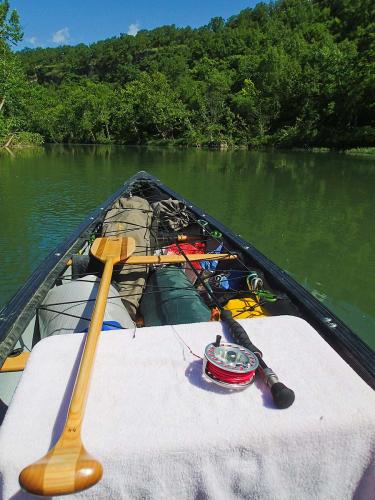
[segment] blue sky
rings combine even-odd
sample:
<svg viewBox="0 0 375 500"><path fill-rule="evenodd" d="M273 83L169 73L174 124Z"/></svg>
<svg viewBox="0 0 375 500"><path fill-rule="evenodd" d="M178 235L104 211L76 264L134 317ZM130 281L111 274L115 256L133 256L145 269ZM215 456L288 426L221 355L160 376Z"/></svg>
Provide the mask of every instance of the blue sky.
<svg viewBox="0 0 375 500"><path fill-rule="evenodd" d="M132 1L116 0L10 0L11 8L15 8L19 13L24 32L24 39L17 48L43 46L55 47L64 44L88 43L125 33L134 34L140 29L149 29L168 24L174 24L179 27L186 26L197 27L207 24L212 17L221 16L225 19L237 13L244 8L254 6L258 0L157 0L153 1L139 0Z"/></svg>

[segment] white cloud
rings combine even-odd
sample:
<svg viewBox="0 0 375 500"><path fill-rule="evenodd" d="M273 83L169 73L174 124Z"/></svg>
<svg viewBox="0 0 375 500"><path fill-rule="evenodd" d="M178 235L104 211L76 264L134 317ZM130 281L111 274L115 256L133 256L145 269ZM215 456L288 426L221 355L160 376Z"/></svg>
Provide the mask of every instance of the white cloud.
<svg viewBox="0 0 375 500"><path fill-rule="evenodd" d="M36 45L37 43L37 37L33 36L26 39L26 41L32 45Z"/></svg>
<svg viewBox="0 0 375 500"><path fill-rule="evenodd" d="M70 28L66 27L55 32L52 37L52 42L60 44L65 43L69 40L70 36L69 29Z"/></svg>
<svg viewBox="0 0 375 500"><path fill-rule="evenodd" d="M140 28L140 26L138 22L130 24L128 30L127 34L133 36L135 36L138 32Z"/></svg>

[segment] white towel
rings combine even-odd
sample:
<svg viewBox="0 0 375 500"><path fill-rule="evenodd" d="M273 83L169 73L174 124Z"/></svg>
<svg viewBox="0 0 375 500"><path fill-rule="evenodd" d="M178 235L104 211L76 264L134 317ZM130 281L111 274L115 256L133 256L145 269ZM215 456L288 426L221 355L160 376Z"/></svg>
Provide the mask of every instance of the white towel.
<svg viewBox="0 0 375 500"><path fill-rule="evenodd" d="M324 499L374 499L375 486L373 453L375 441L375 394L305 321L293 317L281 317L241 320L251 339L263 351L265 361L296 394L295 404L286 410L275 410L267 388L259 381L242 391L232 392L201 379L202 361L191 354L189 349L203 357L204 347L223 331L221 324L215 322L104 332L99 343L82 433L82 440L87 450L104 465L103 479L92 488L77 494L74 498L179 499ZM22 468L44 455L61 431L73 380L72 373L83 338L83 334L57 336L43 340L34 349L0 431L0 467L4 499L35 498L20 491L17 478Z"/></svg>

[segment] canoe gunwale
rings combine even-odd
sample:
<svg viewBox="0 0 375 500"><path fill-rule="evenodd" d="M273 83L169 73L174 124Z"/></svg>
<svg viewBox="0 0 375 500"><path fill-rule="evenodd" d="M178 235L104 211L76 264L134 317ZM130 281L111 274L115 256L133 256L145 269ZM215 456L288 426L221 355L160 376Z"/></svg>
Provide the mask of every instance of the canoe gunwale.
<svg viewBox="0 0 375 500"><path fill-rule="evenodd" d="M72 234L50 253L8 303L0 312L0 367L14 347L35 314L35 308L42 302L49 290L66 266L67 260L83 246L85 240L103 219L105 212L115 200L130 190L132 184L142 180L152 183L169 196L185 202L187 206L198 218L206 220L209 224L219 230L234 247L260 267L276 288L284 291L299 308L303 316L332 348L337 352L368 385L375 389L375 352L363 341L343 322L294 279L238 234L233 233L229 228L171 189L149 173L142 171L136 174L85 219ZM16 320L12 323L15 316Z"/></svg>

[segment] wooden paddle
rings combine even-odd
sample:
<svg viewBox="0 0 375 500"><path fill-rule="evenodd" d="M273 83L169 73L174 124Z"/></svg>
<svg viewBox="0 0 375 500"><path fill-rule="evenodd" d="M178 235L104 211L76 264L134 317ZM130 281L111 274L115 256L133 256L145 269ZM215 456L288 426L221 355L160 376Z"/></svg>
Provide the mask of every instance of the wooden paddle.
<svg viewBox="0 0 375 500"><path fill-rule="evenodd" d="M184 263L186 262L185 258L181 255L176 254L159 255L149 256L132 256L127 259L125 263L127 264L136 265L159 264L171 264ZM189 259L192 263L194 261L209 260L232 260L237 258L237 255L227 254L189 254Z"/></svg>
<svg viewBox="0 0 375 500"><path fill-rule="evenodd" d="M182 255L174 254L168 254L166 255L158 255L146 256L148 255L131 256L126 259L125 263L131 265L140 265L163 264L171 264L186 263L185 259ZM233 254L223 254L225 253L215 254L208 253L206 254L189 254L189 261L216 260L233 260L237 258L237 255ZM73 265L71 259L67 262L67 266Z"/></svg>
<svg viewBox="0 0 375 500"><path fill-rule="evenodd" d="M61 435L54 447L41 459L23 469L19 477L20 486L32 494L51 496L74 493L87 488L95 484L101 479L103 471L101 464L87 453L81 439L81 429L97 343L101 329L114 265L127 259L135 250L135 240L131 238L99 238L95 240L91 248L91 254L105 264L83 353L65 425Z"/></svg>
<svg viewBox="0 0 375 500"><path fill-rule="evenodd" d="M21 352L21 353L15 356L8 356L5 360L1 368L0 367L0 372L12 372L23 371L25 367L30 354L29 352Z"/></svg>

